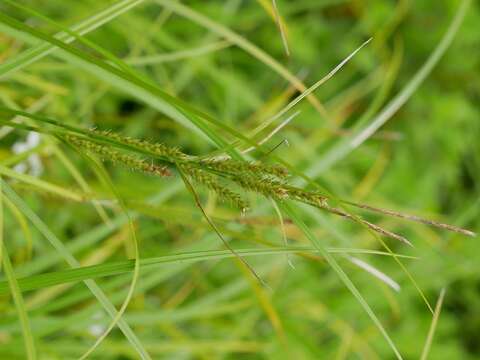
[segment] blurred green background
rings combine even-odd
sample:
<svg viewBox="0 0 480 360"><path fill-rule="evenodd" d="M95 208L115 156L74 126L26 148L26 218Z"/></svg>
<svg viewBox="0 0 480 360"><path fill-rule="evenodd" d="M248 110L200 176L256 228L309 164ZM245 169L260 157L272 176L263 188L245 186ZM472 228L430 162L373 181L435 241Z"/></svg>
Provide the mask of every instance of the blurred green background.
<svg viewBox="0 0 480 360"><path fill-rule="evenodd" d="M460 1L316 0L276 1L291 54L287 57L270 0L181 1L138 1L137 5L84 37L114 54L168 92L247 135L300 93L254 49L260 49L310 87L370 37L374 39L314 94L326 111L320 112L306 99L294 108L302 111L267 143L271 148L286 139L290 146L280 145L274 153L311 176L337 197L428 217L480 232L480 2L472 1L452 45L407 103L371 138L329 165L325 159L338 144L350 138L358 122L368 124L411 80L442 39L460 5ZM264 289L231 259L172 263L143 268L135 295L124 317L154 359L292 359L394 359L393 352L359 304L322 258L311 253L292 257L293 269L282 254L252 257L248 260L272 289ZM177 146L191 155L204 155L216 149L203 137L145 103L142 94L131 93L57 52L0 76L0 100L3 105L43 114L70 124L104 129ZM383 227L406 236L414 245L414 249L387 239L393 251L419 258L401 260L433 307L443 287L447 290L430 353L430 359L480 359L480 287L478 238L471 238L396 219L351 210ZM105 163L115 185L131 210L140 214L134 221L142 258L224 248L177 177L156 179ZM40 359L79 358L94 342L110 320L81 281L23 293ZM89 202L74 202L7 176L3 178L84 265L120 261L134 256L126 225L119 222L109 229ZM340 254L334 255L373 309L406 360L420 358L433 317L406 272L389 256L357 255L396 281L402 288L397 293ZM80 187L57 151L70 160L101 200L108 192L85 161L69 148L56 146L44 135L29 154L38 156L19 167L14 152L15 144L28 142L26 131L1 132L0 164L74 191ZM205 208L236 249L283 246L281 226L269 199L249 194L253 209L245 216L199 188ZM19 278L69 268L34 226L30 226L31 244L10 208L4 203L4 242ZM384 250L378 240L361 227L313 208L303 218L325 246ZM110 1L79 1L35 0L18 2L68 27L115 5ZM0 358L25 358L19 320L10 296L0 296ZM138 355L117 328L89 358L108 359L137 359ZM4 65L17 59L34 44L1 23L0 28L0 60ZM132 274L124 274L96 279L99 285L118 308L125 297ZM48 34L60 31L53 24L4 3L0 11ZM286 217L285 230L292 245L308 245L308 241ZM73 43L84 53L99 55L85 44ZM120 213L106 206L107 215L114 220ZM201 13L209 22L197 21Z"/></svg>

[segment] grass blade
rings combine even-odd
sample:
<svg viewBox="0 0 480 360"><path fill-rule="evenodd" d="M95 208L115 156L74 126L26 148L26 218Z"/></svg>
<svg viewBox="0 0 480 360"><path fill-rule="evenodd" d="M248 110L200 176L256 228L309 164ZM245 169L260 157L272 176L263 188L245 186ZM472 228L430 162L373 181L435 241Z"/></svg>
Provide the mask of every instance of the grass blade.
<svg viewBox="0 0 480 360"><path fill-rule="evenodd" d="M280 15L276 1L277 0L272 0L273 10L274 10L275 18L280 33L283 46L285 50L286 55L290 57L290 52L287 39L286 34L284 27L284 23Z"/></svg>
<svg viewBox="0 0 480 360"><path fill-rule="evenodd" d="M124 274L133 271L134 267L134 260L127 260L116 262L109 262L101 264L80 267L28 276L17 279L22 292L30 291L52 286L73 282L77 282L85 280ZM178 263L210 261L236 257L228 249L226 250L208 250L184 252L179 254L165 255L158 257L144 258L140 259L140 267L144 269ZM279 255L291 255L307 253L310 254L318 254L318 249L312 246L290 246L286 247L236 249L237 253L244 257L260 257ZM326 251L332 254L367 254L392 257L393 255L389 253L375 250L348 248L338 248L326 248ZM0 281L0 296L4 295L8 293L8 283L5 281ZM413 257L399 254L393 254L396 256L409 259L417 259Z"/></svg>
<svg viewBox="0 0 480 360"><path fill-rule="evenodd" d="M428 356L433 339L433 338L436 328L440 314L445 294L445 288L442 288L438 299L436 304L434 313L432 318L432 322L429 331L422 353L421 358L421 360L426 360Z"/></svg>
<svg viewBox="0 0 480 360"><path fill-rule="evenodd" d="M27 357L30 360L34 360L37 358L33 334L30 324L30 322L21 291L17 281L7 252L5 247L3 247L3 254L2 259L5 275L10 286L10 291L13 298L18 316L21 326Z"/></svg>
<svg viewBox="0 0 480 360"><path fill-rule="evenodd" d="M374 276L397 292L401 291L400 290L400 285L391 278L371 265L364 261L355 257L353 257L349 256L348 258L352 263Z"/></svg>
<svg viewBox="0 0 480 360"><path fill-rule="evenodd" d="M0 256L0 264L3 264L3 268L9 285L11 294L13 298L20 323L24 341L27 357L30 360L34 360L37 358L34 339L27 311L24 302L23 297L14 272L10 259L3 240L3 224L4 220L3 211L3 201L2 180L0 176Z"/></svg>

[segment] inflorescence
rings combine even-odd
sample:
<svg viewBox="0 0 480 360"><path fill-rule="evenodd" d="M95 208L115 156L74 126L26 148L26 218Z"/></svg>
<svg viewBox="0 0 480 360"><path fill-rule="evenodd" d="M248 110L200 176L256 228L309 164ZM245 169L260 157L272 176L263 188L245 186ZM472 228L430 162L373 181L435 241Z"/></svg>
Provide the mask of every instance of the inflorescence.
<svg viewBox="0 0 480 360"><path fill-rule="evenodd" d="M136 156L122 153L105 145L101 145L91 141L72 135L66 135L65 139L75 147L81 150L98 155L104 160L108 160L116 164L119 164L136 171L140 171L144 173L160 176L171 176L171 171L165 166L156 165L152 162L149 162Z"/></svg>
<svg viewBox="0 0 480 360"><path fill-rule="evenodd" d="M242 190L259 194L278 201L295 200L324 210L352 221L362 224L375 232L401 241L410 245L408 240L399 235L384 229L357 216L352 215L344 210L330 206L328 197L318 192L305 190L291 185L288 181L288 172L285 167L257 162L236 160L228 157L218 157L205 159L185 154L180 149L162 144L123 136L109 131L90 130L86 133L82 133L63 135L62 139L80 150L95 154L106 160L125 166L133 170L162 177L170 176L173 168L188 177L190 181L201 185L217 194L220 199L227 201L244 212L249 208L249 204L237 191ZM448 229L466 234L465 230L414 217L413 220ZM367 207L367 209L392 216L390 212ZM394 213L396 217L411 218L405 215ZM352 203L353 206L364 207L360 205Z"/></svg>

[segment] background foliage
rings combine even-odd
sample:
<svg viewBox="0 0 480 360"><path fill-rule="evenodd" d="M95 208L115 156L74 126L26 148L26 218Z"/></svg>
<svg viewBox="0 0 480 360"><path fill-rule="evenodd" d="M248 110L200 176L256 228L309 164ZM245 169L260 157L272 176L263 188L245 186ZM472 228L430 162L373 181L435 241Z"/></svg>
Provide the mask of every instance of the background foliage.
<svg viewBox="0 0 480 360"><path fill-rule="evenodd" d="M306 99L294 108L302 112L267 143L269 149L286 139L289 145L276 148L272 154L296 166L338 197L420 215L479 231L480 127L480 63L480 4L473 1L452 45L411 99L373 137L327 167L324 158L361 121L371 121L376 113L406 86L440 41L459 7L458 1L277 0L291 54L287 58L270 1L185 1L179 9L174 1L144 1L84 37L107 50L166 91L246 135L300 93L257 53L252 54L231 41L227 28L266 53L310 86L321 78L371 36L373 40L314 95L327 111L322 114ZM141 266L135 293L123 317L152 358L284 358L393 359L393 352L356 300L288 216L284 215L285 231L291 246L309 246L310 250L290 257L293 269L283 253L248 257L249 262L271 289L263 287L236 260L207 257L226 253L223 247L177 175L163 180L104 162L116 190L131 212L141 259L162 258L165 263ZM25 358L24 338L31 334L39 359L78 358L87 351L112 320L81 280L98 274L88 270L72 282L51 287L46 285L58 274L64 283L68 265L61 250L53 248L20 204L29 206L82 265L124 263L122 270L94 279L117 309L125 298L132 278L134 247L122 210L108 202L75 201L70 194L88 193L99 199L111 199L111 190L84 157L45 134L38 144L23 131L1 129L0 157L3 180L3 244L17 278L49 273L45 278L35 278L23 298L31 329L21 321L7 284L8 270L4 263L0 303L0 357ZM174 146L191 155L206 155L216 149L210 140L153 108L131 84L121 86L58 51L8 72L0 66L0 97L2 105L49 116L71 125L107 130ZM479 253L477 239L350 209L389 230L402 234L414 244L412 248L385 238L392 251L419 258L401 260L431 303L435 304L441 288L446 287L446 295L430 352L431 359L475 359L479 357L480 303ZM407 275L391 256L352 254L387 274L402 287L398 293L350 261L343 252L332 254L368 301L405 359L420 358L433 317ZM245 216L201 187L197 187L204 207L234 249L265 250L284 246L280 220L270 200L248 193L251 209ZM300 216L325 247L384 250L379 241L361 226L308 207ZM34 0L18 2L68 27L116 5L109 1L81 1ZM3 20L0 29L0 61L6 65L18 59L37 42L7 28ZM90 358L132 359L140 356L119 329L114 329ZM0 5L1 12L50 35L60 28L6 3ZM192 11L224 26L208 29L192 20ZM83 53L102 59L88 44L72 43ZM25 141L33 146L26 155L15 154L15 148ZM226 131L218 131L224 139L234 140ZM191 254L192 262L174 254ZM14 169L19 175L10 177L8 169ZM30 178L43 180L38 186Z"/></svg>

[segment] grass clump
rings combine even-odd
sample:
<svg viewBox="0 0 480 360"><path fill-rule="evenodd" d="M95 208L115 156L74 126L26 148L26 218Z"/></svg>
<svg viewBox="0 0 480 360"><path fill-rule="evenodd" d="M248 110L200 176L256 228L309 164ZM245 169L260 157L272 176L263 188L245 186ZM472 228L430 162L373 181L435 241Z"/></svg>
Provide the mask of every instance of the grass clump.
<svg viewBox="0 0 480 360"><path fill-rule="evenodd" d="M479 48L473 36L480 16L468 1L446 3L372 2L367 9L359 2L280 1L226 2L118 0L105 5L98 2L31 1L23 5L9 0L0 4L0 227L1 272L0 285L0 358L184 358L366 358L476 358L477 300L472 294L477 282L479 252L471 238L479 228L478 110L474 103L478 73L474 58L465 60L465 49ZM420 336L411 337L412 325ZM430 305L440 292L436 307Z"/></svg>

